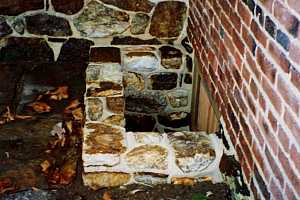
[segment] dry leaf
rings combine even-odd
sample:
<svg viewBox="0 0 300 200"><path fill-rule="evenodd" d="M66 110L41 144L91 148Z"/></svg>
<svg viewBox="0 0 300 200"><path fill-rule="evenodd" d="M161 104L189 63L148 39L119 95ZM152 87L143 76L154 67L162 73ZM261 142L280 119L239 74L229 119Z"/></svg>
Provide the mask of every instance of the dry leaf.
<svg viewBox="0 0 300 200"><path fill-rule="evenodd" d="M195 184L195 180L192 178L188 178L184 177L182 178L172 178L172 183L176 185L193 185Z"/></svg>
<svg viewBox="0 0 300 200"><path fill-rule="evenodd" d="M8 107L6 107L6 111L7 110L0 118L0 124L4 124L6 123L14 120L14 115L10 112L10 108Z"/></svg>
<svg viewBox="0 0 300 200"><path fill-rule="evenodd" d="M46 160L40 164L41 168L42 168L42 172L46 174L48 173L48 170L50 166L50 162L47 160Z"/></svg>
<svg viewBox="0 0 300 200"><path fill-rule="evenodd" d="M74 110L73 109L72 114L75 120L82 120L83 118L83 112L82 108L78 108Z"/></svg>
<svg viewBox="0 0 300 200"><path fill-rule="evenodd" d="M31 106L33 110L39 113L46 113L51 111L51 107L47 104L43 102L37 102L39 101L35 102L34 102L28 105L30 108Z"/></svg>
<svg viewBox="0 0 300 200"><path fill-rule="evenodd" d="M32 119L33 117L32 116L22 115L17 115L16 114L15 119L27 120L25 119Z"/></svg>
<svg viewBox="0 0 300 200"><path fill-rule="evenodd" d="M66 122L65 123L66 127L70 134L71 133L72 133L73 128L72 127L72 121L68 121Z"/></svg>
<svg viewBox="0 0 300 200"><path fill-rule="evenodd" d="M58 87L55 91L48 91L46 94L51 96L49 97L51 100L55 100L60 101L60 100L69 98L68 91L68 87L66 86L60 86L62 87Z"/></svg>
<svg viewBox="0 0 300 200"><path fill-rule="evenodd" d="M108 191L104 192L103 196L103 200L112 200L110 192L106 192Z"/></svg>
<svg viewBox="0 0 300 200"><path fill-rule="evenodd" d="M80 104L79 100L77 99L73 100L70 104L70 105L65 108L65 111L69 111L74 109L77 108Z"/></svg>
<svg viewBox="0 0 300 200"><path fill-rule="evenodd" d="M76 170L77 164L76 160L69 160L71 161L67 161L63 167L60 173L61 173L60 185L61 184L67 184L71 183L71 182L75 176L76 174Z"/></svg>

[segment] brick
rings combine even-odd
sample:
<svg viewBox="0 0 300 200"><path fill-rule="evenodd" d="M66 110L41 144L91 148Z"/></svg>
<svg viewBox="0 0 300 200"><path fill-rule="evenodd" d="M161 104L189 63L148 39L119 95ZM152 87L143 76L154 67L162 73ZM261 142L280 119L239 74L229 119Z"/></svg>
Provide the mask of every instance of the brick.
<svg viewBox="0 0 300 200"><path fill-rule="evenodd" d="M272 19L268 16L267 16L265 20L265 30L268 32L270 36L274 38L275 36L277 27L276 26Z"/></svg>
<svg viewBox="0 0 300 200"><path fill-rule="evenodd" d="M295 37L297 37L298 33L299 23L298 19L279 1L278 0L274 2L274 15L277 19L287 30L287 31Z"/></svg>
<svg viewBox="0 0 300 200"><path fill-rule="evenodd" d="M256 100L258 97L258 91L257 86L253 79L251 79L250 86L251 91L252 93Z"/></svg>
<svg viewBox="0 0 300 200"><path fill-rule="evenodd" d="M283 188L284 184L284 179L282 171L281 171L276 162L276 161L278 162L277 160L275 161L276 158L272 155L271 155L270 151L266 146L265 150L265 154L269 163L270 166L273 172L274 176L279 182L281 187Z"/></svg>
<svg viewBox="0 0 300 200"><path fill-rule="evenodd" d="M287 51L289 50L290 40L288 36L286 35L288 34L286 34L280 30L277 31L276 41Z"/></svg>
<svg viewBox="0 0 300 200"><path fill-rule="evenodd" d="M293 68L291 68L291 81L296 88L300 91L300 73L297 69Z"/></svg>
<svg viewBox="0 0 300 200"><path fill-rule="evenodd" d="M264 22L264 13L262 9L258 4L256 7L256 17L258 17L260 25L263 26Z"/></svg>
<svg viewBox="0 0 300 200"><path fill-rule="evenodd" d="M243 39L248 47L250 51L254 56L255 54L256 46L257 46L255 41L253 37L250 35L248 30L243 26L242 31L242 35Z"/></svg>
<svg viewBox="0 0 300 200"><path fill-rule="evenodd" d="M253 33L256 39L265 47L266 47L267 43L267 38L265 34L260 28L256 21L254 20L252 20L251 23L251 30Z"/></svg>
<svg viewBox="0 0 300 200"><path fill-rule="evenodd" d="M263 88L271 102L275 109L280 115L282 112L282 101L276 92L271 86L266 79L261 80L263 81L262 84Z"/></svg>
<svg viewBox="0 0 300 200"><path fill-rule="evenodd" d="M272 128L274 131L275 133L277 130L278 122L274 115L273 115L271 111L269 111L268 116L268 118Z"/></svg>
<svg viewBox="0 0 300 200"><path fill-rule="evenodd" d="M280 126L279 124L277 133L280 143L282 144L283 148L286 151L284 152L289 152L289 145L290 141L288 136L286 132L287 131L283 129L281 125Z"/></svg>
<svg viewBox="0 0 300 200"><path fill-rule="evenodd" d="M247 161L246 163L243 159L241 162L242 173L243 172L245 179L246 183L249 183L250 181L251 175L250 177L251 173L250 175L251 170L247 163Z"/></svg>
<svg viewBox="0 0 300 200"><path fill-rule="evenodd" d="M233 41L235 45L242 56L244 54L244 50L245 48L243 42L242 43L241 38L236 31L233 31L232 34Z"/></svg>
<svg viewBox="0 0 300 200"><path fill-rule="evenodd" d="M281 51L273 42L269 42L268 49L272 57L281 68L284 72L289 73L290 69L290 65L291 65L286 56Z"/></svg>
<svg viewBox="0 0 300 200"><path fill-rule="evenodd" d="M254 119L252 116L247 117L249 118L249 120L250 126L253 131L254 135L258 141L261 147L263 147L265 143L265 141L259 128L258 129L258 124Z"/></svg>
<svg viewBox="0 0 300 200"><path fill-rule="evenodd" d="M286 124L291 131L294 136L299 144L300 144L300 127L299 120L295 119L295 118L291 113L291 112L286 109L284 115L284 120Z"/></svg>
<svg viewBox="0 0 300 200"><path fill-rule="evenodd" d="M262 94L263 93L259 92L259 103L262 110L265 111L266 109L266 103L265 99Z"/></svg>
<svg viewBox="0 0 300 200"><path fill-rule="evenodd" d="M289 0L287 1L289 6L289 7L293 9L297 12L298 12L299 15L300 13L300 1L298 0Z"/></svg>
<svg viewBox="0 0 300 200"><path fill-rule="evenodd" d="M246 59L250 69L254 74L258 80L259 82L261 79L261 73L258 69L257 65L253 59L250 53L248 51L246 54Z"/></svg>
<svg viewBox="0 0 300 200"><path fill-rule="evenodd" d="M238 31L236 32L240 32L241 30L241 19L239 15L235 12L231 12L230 15L230 19L231 19L235 29Z"/></svg>
<svg viewBox="0 0 300 200"><path fill-rule="evenodd" d="M273 4L274 0L259 0L266 9L271 13L272 13Z"/></svg>
<svg viewBox="0 0 300 200"><path fill-rule="evenodd" d="M290 46L289 55L292 60L293 61L298 64L300 65L300 58L299 60L300 56L300 46L299 48L296 44L292 43Z"/></svg>
<svg viewBox="0 0 300 200"><path fill-rule="evenodd" d="M275 82L276 74L276 69L272 63L269 60L266 56L259 47L257 50L257 62L260 66L263 73L267 76L269 80L273 83Z"/></svg>
<svg viewBox="0 0 300 200"><path fill-rule="evenodd" d="M252 144L247 144L246 139L244 135L245 134L240 133L242 134L239 134L239 139L240 143L243 148L242 149L244 153L244 155L245 155L243 159L246 160L248 165L251 166L253 165L253 159L252 157L253 155L250 149Z"/></svg>
<svg viewBox="0 0 300 200"><path fill-rule="evenodd" d="M245 82L246 80L247 85L249 83L250 79L250 73L246 66L245 65L244 63L242 70L242 76L244 80Z"/></svg>
<svg viewBox="0 0 300 200"><path fill-rule="evenodd" d="M272 193L273 199L280 200L284 200L281 189L279 187L272 178L270 185L270 188ZM280 187L283 188L283 186Z"/></svg>
<svg viewBox="0 0 300 200"><path fill-rule="evenodd" d="M238 13L239 13L242 19L247 26L249 26L251 22L251 17L252 19L251 13L241 1L238 1L238 5L237 10L238 8Z"/></svg>
<svg viewBox="0 0 300 200"><path fill-rule="evenodd" d="M297 199L296 195L288 185L286 183L285 190L285 194L287 197L287 199L292 200L297 200L298 198Z"/></svg>
<svg viewBox="0 0 300 200"><path fill-rule="evenodd" d="M259 187L259 188L265 199L270 199L270 192L269 192L265 182L259 172L256 166L254 169L254 175Z"/></svg>
<svg viewBox="0 0 300 200"><path fill-rule="evenodd" d="M291 147L290 154L291 160L294 162L295 166L300 173L300 153L297 149L294 143Z"/></svg>
<svg viewBox="0 0 300 200"><path fill-rule="evenodd" d="M267 121L260 113L259 118L259 127L260 125L262 132L263 130L263 135L264 135L268 143L271 148L271 149L274 153L275 154L277 153L278 145L275 139L274 135L274 131L270 130L270 128L268 124L267 125Z"/></svg>

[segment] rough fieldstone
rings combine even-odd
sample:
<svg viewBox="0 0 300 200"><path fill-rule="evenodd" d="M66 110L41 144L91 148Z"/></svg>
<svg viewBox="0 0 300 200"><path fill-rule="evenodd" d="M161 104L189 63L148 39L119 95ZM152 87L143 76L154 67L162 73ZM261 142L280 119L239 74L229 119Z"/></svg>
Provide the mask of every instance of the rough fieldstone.
<svg viewBox="0 0 300 200"><path fill-rule="evenodd" d="M103 123L114 125L124 127L125 125L125 120L124 115L114 115L107 117L104 121L103 119Z"/></svg>
<svg viewBox="0 0 300 200"><path fill-rule="evenodd" d="M93 123L89 123L91 124L86 124L86 127L89 131L84 140L84 146L85 144L84 152L87 154L95 154L99 153L104 154L118 154L122 153L126 151L126 147L124 145L123 129L113 127L107 124L99 123L97 124Z"/></svg>
<svg viewBox="0 0 300 200"><path fill-rule="evenodd" d="M98 98L89 98L86 100L87 106L87 110L88 118L92 121L100 121L101 118L103 113L103 105L102 101Z"/></svg>
<svg viewBox="0 0 300 200"><path fill-rule="evenodd" d="M84 4L84 0L51 0L53 6L55 11L67 14L68 15L72 15L80 11L82 8Z"/></svg>
<svg viewBox="0 0 300 200"><path fill-rule="evenodd" d="M90 187L94 190L97 190L101 188L112 187L114 187L124 185L129 182L131 177L130 174L125 173L111 172L94 172L92 173L87 173L83 174L83 181L85 185Z"/></svg>
<svg viewBox="0 0 300 200"><path fill-rule="evenodd" d="M79 63L87 63L89 60L89 56L90 46L94 44L92 41L84 39L69 38L63 45L60 52L59 56L57 60L59 62L66 62L71 63L75 62Z"/></svg>
<svg viewBox="0 0 300 200"><path fill-rule="evenodd" d="M103 81L110 81L115 83L119 83L121 84L123 80L123 76L122 69L121 65L117 63L109 63L107 64L103 64L101 69L101 73L100 80Z"/></svg>
<svg viewBox="0 0 300 200"><path fill-rule="evenodd" d="M131 25L130 30L133 35L144 34L147 27L149 23L150 17L146 14L142 13L139 13L135 14L131 22Z"/></svg>
<svg viewBox="0 0 300 200"><path fill-rule="evenodd" d="M11 28L7 23L5 18L0 16L0 37L3 37L12 33L13 32Z"/></svg>
<svg viewBox="0 0 300 200"><path fill-rule="evenodd" d="M124 97L122 96L110 96L112 97L107 97L106 100L107 104L107 108L111 111L115 113L120 114L124 113L125 104L124 99Z"/></svg>
<svg viewBox="0 0 300 200"><path fill-rule="evenodd" d="M182 61L182 54L180 50L173 47L168 46L164 46L159 49L161 54L161 62L162 66L163 66L167 69L178 69L181 67Z"/></svg>
<svg viewBox="0 0 300 200"><path fill-rule="evenodd" d="M123 78L123 84L125 89L133 89L139 91L143 90L145 87L145 83L143 75L137 73L131 72L125 72Z"/></svg>
<svg viewBox="0 0 300 200"><path fill-rule="evenodd" d="M1 0L0 3L0 15L6 15L15 16L24 12L31 10L43 9L44 7L44 0L25 0L27 1L21 0Z"/></svg>
<svg viewBox="0 0 300 200"><path fill-rule="evenodd" d="M86 82L89 83L96 83L100 81L101 75L101 70L102 66L100 65L88 65L87 69L86 70Z"/></svg>
<svg viewBox="0 0 300 200"><path fill-rule="evenodd" d="M125 92L125 97L126 97L125 101L126 105L125 110L128 111L142 113L157 113L161 112L165 109L167 105L167 101L165 96L160 92L145 91L141 92L131 91L132 90Z"/></svg>
<svg viewBox="0 0 300 200"><path fill-rule="evenodd" d="M52 15L49 15L45 13L39 13L41 14L30 15L25 17L26 24L27 30L29 33L38 35L59 36L70 36L72 35L72 31L69 23L66 19Z"/></svg>
<svg viewBox="0 0 300 200"><path fill-rule="evenodd" d="M21 62L44 63L54 62L54 55L52 50L44 39L38 38L13 37L9 37L11 38L5 39L5 46L1 48L0 53L0 62L15 63L16 61Z"/></svg>
<svg viewBox="0 0 300 200"><path fill-rule="evenodd" d="M119 8L126 10L138 12L139 11L143 12L147 12L147 13L151 11L154 5L155 4L148 0L100 0L103 2L107 4L113 5Z"/></svg>
<svg viewBox="0 0 300 200"><path fill-rule="evenodd" d="M126 37L114 37L111 43L113 45L157 45L161 44L161 42L155 38L146 40L141 39L128 36L124 36Z"/></svg>
<svg viewBox="0 0 300 200"><path fill-rule="evenodd" d="M125 159L128 166L134 169L147 171L147 169L154 169L163 170L167 169L167 158L168 154L167 149L164 148L158 145L144 145L136 147L127 153Z"/></svg>
<svg viewBox="0 0 300 200"><path fill-rule="evenodd" d="M126 123L126 129L127 131L138 132L136 131L145 132L150 132L154 129L156 122L155 118L152 116L141 114L127 114L125 115Z"/></svg>
<svg viewBox="0 0 300 200"><path fill-rule="evenodd" d="M150 185L165 184L167 184L168 179L168 175L163 174L151 173L138 173L134 174L134 177L133 177L136 182Z"/></svg>
<svg viewBox="0 0 300 200"><path fill-rule="evenodd" d="M121 63L120 49L115 47L93 47L95 48L91 48L90 55L90 62L109 63L107 62L117 63Z"/></svg>
<svg viewBox="0 0 300 200"><path fill-rule="evenodd" d="M168 136L171 143L175 151L175 155L176 163L181 170L186 173L198 172L208 167L212 163L215 158L215 151L211 146L211 142L209 138L202 133L188 132L177 132L175 133L169 133Z"/></svg>
<svg viewBox="0 0 300 200"><path fill-rule="evenodd" d="M191 47L189 40L188 39L188 37L185 37L181 42L182 45L188 53L192 53L193 51L192 45Z"/></svg>
<svg viewBox="0 0 300 200"><path fill-rule="evenodd" d="M25 22L23 17L17 17L14 21L12 25L12 26L16 32L22 35L23 33L24 35L25 27Z"/></svg>
<svg viewBox="0 0 300 200"><path fill-rule="evenodd" d="M131 53L127 53L124 58L124 67L129 70L136 71L144 72L148 72L156 70L159 66L159 62L157 58L154 53L148 52L129 52Z"/></svg>
<svg viewBox="0 0 300 200"><path fill-rule="evenodd" d="M76 28L81 34L82 36L91 37L105 37L124 32L129 26L129 15L125 12L118 11L111 8L107 7L102 4L95 1L91 1L80 15L78 18L74 19L74 24Z"/></svg>
<svg viewBox="0 0 300 200"><path fill-rule="evenodd" d="M175 90L177 91L173 91L169 93L168 94L167 96L171 106L175 108L184 107L188 105L188 91L184 90Z"/></svg>
<svg viewBox="0 0 300 200"><path fill-rule="evenodd" d="M156 90L169 90L173 89L177 87L177 81L178 77L177 73L167 72L162 72L164 73L155 74L151 75L149 79L150 81L149 89Z"/></svg>
<svg viewBox="0 0 300 200"><path fill-rule="evenodd" d="M166 114L162 114L158 116L158 119L159 123L167 127L176 128L184 127L185 126L189 126L191 121L191 117L190 113L184 112L174 112L172 113Z"/></svg>
<svg viewBox="0 0 300 200"><path fill-rule="evenodd" d="M188 54L186 57L186 67L188 71L188 72L192 72L193 70L193 60Z"/></svg>
<svg viewBox="0 0 300 200"><path fill-rule="evenodd" d="M158 144L162 142L163 138L163 137L160 133L156 132L135 132L134 135L136 142L142 144Z"/></svg>
<svg viewBox="0 0 300 200"><path fill-rule="evenodd" d="M107 81L105 82L100 82L99 86L98 87L94 87L94 86L88 88L87 91L86 96L89 97L103 97L115 95L121 95L123 91L123 89L122 85L117 83Z"/></svg>
<svg viewBox="0 0 300 200"><path fill-rule="evenodd" d="M164 2L159 2L156 7L152 17L150 29L150 34L153 36L160 38L167 38L178 37L180 34L183 28L184 22L186 18L186 14L187 8L185 3L184 2L174 1L162 1Z"/></svg>

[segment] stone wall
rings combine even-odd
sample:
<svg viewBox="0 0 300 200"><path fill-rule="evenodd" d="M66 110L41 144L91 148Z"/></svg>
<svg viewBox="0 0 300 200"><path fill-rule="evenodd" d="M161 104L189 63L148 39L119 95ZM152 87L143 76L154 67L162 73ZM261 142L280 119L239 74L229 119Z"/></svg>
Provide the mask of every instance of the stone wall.
<svg viewBox="0 0 300 200"><path fill-rule="evenodd" d="M199 69L223 118L226 129L237 152L237 157L241 164L246 182L250 187L253 193L253 199L300 199L300 120L299 116L300 88L300 0L293 0L191 0L188 31L195 50L195 56L199 61Z"/></svg>

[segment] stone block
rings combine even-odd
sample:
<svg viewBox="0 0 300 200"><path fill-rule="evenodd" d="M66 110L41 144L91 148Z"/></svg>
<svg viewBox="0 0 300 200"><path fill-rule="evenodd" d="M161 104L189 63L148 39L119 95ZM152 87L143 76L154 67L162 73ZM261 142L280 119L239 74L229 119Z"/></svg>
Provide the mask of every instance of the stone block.
<svg viewBox="0 0 300 200"><path fill-rule="evenodd" d="M155 70L159 67L159 63L158 59L154 53L150 52L129 52L131 53L127 53L124 58L124 67L129 70L137 72L150 72Z"/></svg>
<svg viewBox="0 0 300 200"><path fill-rule="evenodd" d="M95 172L93 173L87 173L83 174L83 181L85 185L95 190L97 190L101 188L110 187L114 187L124 185L130 181L131 175L126 173L110 172Z"/></svg>

